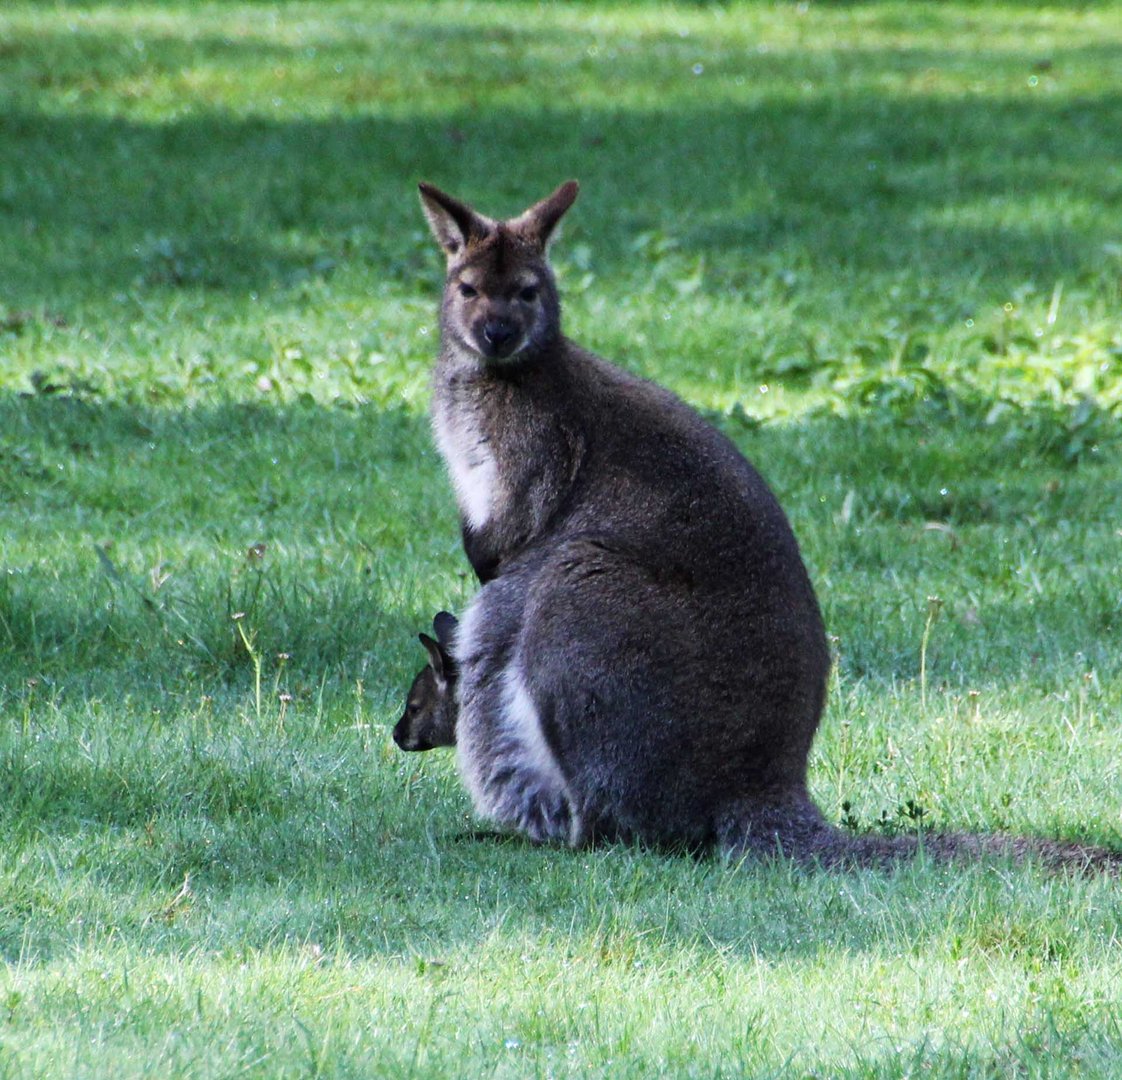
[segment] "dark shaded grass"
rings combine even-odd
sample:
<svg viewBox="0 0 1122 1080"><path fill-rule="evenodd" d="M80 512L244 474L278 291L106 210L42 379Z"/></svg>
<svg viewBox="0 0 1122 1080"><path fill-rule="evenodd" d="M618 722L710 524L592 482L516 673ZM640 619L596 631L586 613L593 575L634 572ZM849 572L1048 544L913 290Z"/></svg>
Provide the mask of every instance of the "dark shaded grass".
<svg viewBox="0 0 1122 1080"><path fill-rule="evenodd" d="M665 112L595 112L516 110L438 119L340 118L279 122L208 115L160 125L94 116L75 118L9 113L4 118L6 210L17 227L0 253L10 306L55 309L72 296L102 303L116 291L178 286L238 292L296 285L344 266L389 287L408 291L431 281L431 258L410 190L418 178L430 177L497 212L507 212L554 178L578 174L587 196L568 228L571 242L592 241L599 273L642 277L632 242L642 231L670 231L682 247L712 259L716 286L746 289L756 284L751 264L879 276L920 268L930 281L953 284L963 311L1028 276L1041 283L1093 281L1112 265L1103 241L1120 239L1107 223L1122 199L1113 164L1122 153L1122 99L1116 95L1085 102L994 102L852 99L691 106ZM533 161L537 185L478 184L503 159ZM1032 215L1033 200L1061 199L1046 217ZM981 221L955 220L956 210L975 207Z"/></svg>
<svg viewBox="0 0 1122 1080"><path fill-rule="evenodd" d="M7 476L5 576L0 586L0 634L7 639L5 686L33 677L95 679L130 667L142 683L195 673L221 680L250 660L232 617L244 613L243 626L273 669L277 652L289 652L302 679L381 647L385 638L408 641L411 611L385 617L385 593L396 585L408 596L422 567L440 552L447 558L456 550L454 515L436 495L443 490L423 420L403 413L230 403L175 411L62 397L10 398L0 404L1 446L21 467ZM66 539L47 561L38 555L38 539L44 531ZM416 488L418 462L428 460L429 487Z"/></svg>
<svg viewBox="0 0 1122 1080"><path fill-rule="evenodd" d="M15 227L0 253L0 274L12 307L68 307L78 296L99 306L117 290L187 287L236 292L294 285L342 266L405 291L431 277L410 187L425 176L503 213L563 176L579 175L589 194L569 226L573 241L589 240L601 273L642 278L631 243L638 232L662 230L711 260L718 288L752 288L754 264L878 276L919 268L967 308L1007 289L1009 277L1073 283L1094 278L1112 263L1103 249L1122 191L1114 164L1122 153L1122 99L1115 92L1032 94L1024 80L1042 65L1063 84L1085 70L1108 69L1119 50L1113 42L1066 43L1047 52L920 47L893 49L853 45L767 53L714 36L695 43L667 29L614 39L599 32L526 23L481 28L455 5L436 5L431 18L393 13L348 35L306 29L298 42L91 26L7 37L0 87L0 200ZM260 97L258 115L237 115L192 100L188 113L144 117L144 94L128 88L209 68L237 70ZM102 96L124 115L41 109L44 94ZM328 115L267 117L274 97L294 98ZM964 65L990 81L984 101L963 91ZM911 83L933 74L951 80L943 93L919 93ZM612 86L647 95L616 106ZM698 54L706 57L704 79L689 74ZM590 59L587 48L600 42L604 58Z"/></svg>

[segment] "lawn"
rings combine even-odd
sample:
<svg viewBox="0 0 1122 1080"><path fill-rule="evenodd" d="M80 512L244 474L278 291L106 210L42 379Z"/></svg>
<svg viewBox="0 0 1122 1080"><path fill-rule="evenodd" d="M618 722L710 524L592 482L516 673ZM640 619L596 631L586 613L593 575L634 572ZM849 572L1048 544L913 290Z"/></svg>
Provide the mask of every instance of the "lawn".
<svg viewBox="0 0 1122 1080"><path fill-rule="evenodd" d="M765 474L788 510L822 601L838 662L810 780L827 815L854 828L996 830L1122 845L1122 4L1108 3L780 3L6 2L0 12L0 972L0 1080L19 1077L1116 1076L1122 1073L1122 883L1001 862L828 873L608 847L578 853L480 837L448 752L403 756L389 740L434 611L462 609L474 590L425 412L442 262L420 216L415 182L425 178L495 214L514 213L572 175L583 185L554 253L571 337L682 394L731 435Z"/></svg>

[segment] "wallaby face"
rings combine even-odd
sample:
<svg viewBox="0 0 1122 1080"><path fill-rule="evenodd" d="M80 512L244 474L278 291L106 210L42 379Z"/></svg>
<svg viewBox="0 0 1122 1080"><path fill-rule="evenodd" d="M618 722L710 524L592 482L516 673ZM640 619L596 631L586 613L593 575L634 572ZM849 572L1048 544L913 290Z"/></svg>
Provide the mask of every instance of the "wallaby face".
<svg viewBox="0 0 1122 1080"><path fill-rule="evenodd" d="M569 182L516 219L501 222L485 217L431 185L420 184L422 205L431 228L447 259L447 274L442 307L442 331L457 347L490 363L499 364L513 360L525 352L539 352L553 343L559 334L559 308L555 280L546 258L546 249L557 222L577 195L577 184Z"/></svg>
<svg viewBox="0 0 1122 1080"><path fill-rule="evenodd" d="M450 652L457 622L450 614L441 611L433 621L438 641L422 633L419 638L429 655L429 664L417 674L408 693L404 712L393 731L393 740L403 751L427 751L438 747L455 745L456 703L456 666Z"/></svg>

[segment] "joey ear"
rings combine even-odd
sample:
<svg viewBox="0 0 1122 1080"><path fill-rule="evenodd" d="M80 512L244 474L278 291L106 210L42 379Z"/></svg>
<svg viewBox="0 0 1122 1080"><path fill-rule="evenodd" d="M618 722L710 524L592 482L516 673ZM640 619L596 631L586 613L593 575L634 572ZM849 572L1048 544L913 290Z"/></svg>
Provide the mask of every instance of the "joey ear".
<svg viewBox="0 0 1122 1080"><path fill-rule="evenodd" d="M479 214L466 204L446 194L431 184L420 182L419 189L423 209L433 234L449 259L459 253L472 237L485 236L491 224L490 220Z"/></svg>
<svg viewBox="0 0 1122 1080"><path fill-rule="evenodd" d="M547 247L559 221L576 199L580 186L576 180L569 180L558 187L552 194L530 207L510 223L511 227L537 243L543 250Z"/></svg>
<svg viewBox="0 0 1122 1080"><path fill-rule="evenodd" d="M438 643L426 634L422 633L417 636L429 655L429 663L435 674L442 680L446 679L445 671L444 654Z"/></svg>
<svg viewBox="0 0 1122 1080"><path fill-rule="evenodd" d="M444 610L434 616L433 625L434 631L441 646L445 648L450 648L453 642L458 625L458 620L452 615Z"/></svg>

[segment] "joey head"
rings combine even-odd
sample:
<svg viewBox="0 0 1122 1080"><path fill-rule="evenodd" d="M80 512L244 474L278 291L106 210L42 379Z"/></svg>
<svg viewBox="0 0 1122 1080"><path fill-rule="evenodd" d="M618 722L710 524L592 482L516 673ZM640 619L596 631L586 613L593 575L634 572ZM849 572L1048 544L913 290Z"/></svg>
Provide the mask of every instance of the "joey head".
<svg viewBox="0 0 1122 1080"><path fill-rule="evenodd" d="M428 654L428 663L415 677L408 693L404 711L393 732L394 741L400 749L407 751L422 751L455 744L456 700L456 667L450 652L457 622L448 612L440 612L434 619L435 640L422 632L418 637Z"/></svg>

